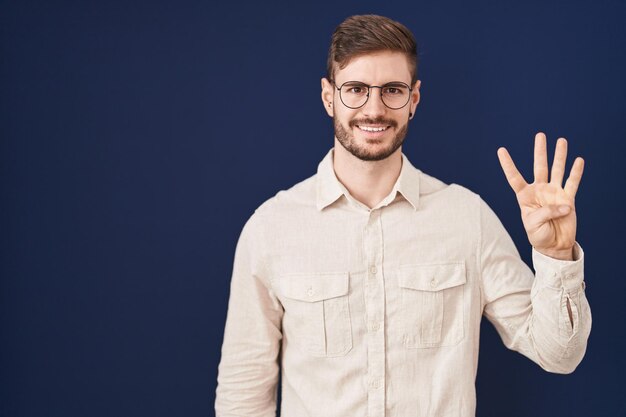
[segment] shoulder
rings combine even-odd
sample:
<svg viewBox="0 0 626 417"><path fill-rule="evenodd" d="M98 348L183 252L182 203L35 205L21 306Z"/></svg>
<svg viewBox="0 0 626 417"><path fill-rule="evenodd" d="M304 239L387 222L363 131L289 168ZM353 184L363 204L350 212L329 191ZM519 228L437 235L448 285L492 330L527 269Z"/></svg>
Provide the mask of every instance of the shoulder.
<svg viewBox="0 0 626 417"><path fill-rule="evenodd" d="M429 199L440 201L444 201L448 204L460 204L459 208L467 207L467 205L476 206L480 205L481 198L478 194L467 188L457 183L452 183L448 184L430 175L420 171L420 197L428 201Z"/></svg>
<svg viewBox="0 0 626 417"><path fill-rule="evenodd" d="M448 213L463 218L469 219L481 227L493 225L500 225L500 220L494 211L480 195L466 187L455 183L447 184L427 174L421 173L421 187L424 191L421 197L428 202L431 198L434 205L438 204L449 209Z"/></svg>
<svg viewBox="0 0 626 417"><path fill-rule="evenodd" d="M255 215L262 217L264 216L283 215L287 212L308 208L314 208L316 195L316 174L284 190L278 191L275 195L263 202L255 211Z"/></svg>
<svg viewBox="0 0 626 417"><path fill-rule="evenodd" d="M316 209L316 174L306 179L295 184L287 189L278 191L275 195L269 198L256 208L254 212L248 220L245 227L246 228L259 232L263 230L268 230L298 216L306 215L306 213Z"/></svg>

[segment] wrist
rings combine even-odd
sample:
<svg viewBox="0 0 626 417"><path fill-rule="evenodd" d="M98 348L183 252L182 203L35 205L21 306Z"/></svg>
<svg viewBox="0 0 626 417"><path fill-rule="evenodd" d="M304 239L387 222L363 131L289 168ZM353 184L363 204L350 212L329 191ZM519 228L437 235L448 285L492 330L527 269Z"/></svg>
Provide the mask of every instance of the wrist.
<svg viewBox="0 0 626 417"><path fill-rule="evenodd" d="M544 255L555 259L567 261L574 261L573 250L573 246L572 248L560 250L556 249L534 248L539 252Z"/></svg>

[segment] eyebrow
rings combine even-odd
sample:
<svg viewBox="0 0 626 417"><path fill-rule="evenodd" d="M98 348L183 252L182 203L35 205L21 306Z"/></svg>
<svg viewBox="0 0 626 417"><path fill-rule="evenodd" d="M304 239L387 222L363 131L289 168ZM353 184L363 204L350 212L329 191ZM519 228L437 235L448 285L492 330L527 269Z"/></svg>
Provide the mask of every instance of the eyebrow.
<svg viewBox="0 0 626 417"><path fill-rule="evenodd" d="M404 87L409 84L403 82L397 81L393 81L382 85L386 86L390 86L395 87L395 86L400 87Z"/></svg>
<svg viewBox="0 0 626 417"><path fill-rule="evenodd" d="M380 85L383 86L393 86L391 87L400 86L405 86L410 84L406 83L405 83L401 81L393 81ZM348 85L361 85L370 86L370 85L364 82L360 81L348 81L343 84Z"/></svg>

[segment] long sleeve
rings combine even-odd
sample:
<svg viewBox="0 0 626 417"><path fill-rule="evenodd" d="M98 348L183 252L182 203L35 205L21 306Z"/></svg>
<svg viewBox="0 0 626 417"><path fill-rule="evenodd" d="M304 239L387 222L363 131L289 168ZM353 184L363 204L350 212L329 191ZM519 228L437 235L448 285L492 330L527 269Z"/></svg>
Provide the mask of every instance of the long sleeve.
<svg viewBox="0 0 626 417"><path fill-rule="evenodd" d="M528 357L549 372L572 373L584 356L591 327L591 315L589 305L584 292L583 271L584 253L577 243L574 252L575 261L562 261L545 256L533 249L534 274L520 258L513 242L497 217L487 205L481 201L481 237L480 254L483 301L483 314L495 327L506 346Z"/></svg>
<svg viewBox="0 0 626 417"><path fill-rule="evenodd" d="M279 366L278 359L281 337L281 323L283 310L272 290L264 270L261 252L263 245L258 232L258 227L253 216L245 225L238 242L235 255L221 360L218 369L218 384L216 392L215 410L217 417L253 416L258 417L274 417L276 413L276 397Z"/></svg>

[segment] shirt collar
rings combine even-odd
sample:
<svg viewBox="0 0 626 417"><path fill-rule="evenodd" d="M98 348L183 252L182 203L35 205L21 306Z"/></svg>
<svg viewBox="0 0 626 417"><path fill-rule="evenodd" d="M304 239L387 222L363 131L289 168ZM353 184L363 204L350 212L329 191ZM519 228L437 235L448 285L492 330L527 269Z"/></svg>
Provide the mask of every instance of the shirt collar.
<svg viewBox="0 0 626 417"><path fill-rule="evenodd" d="M333 203L344 194L347 198L351 198L348 191L336 177L333 166L334 148L331 148L318 166L317 175L317 209L321 210ZM405 155L402 152L402 165L400 174L389 196L382 200L390 202L393 201L397 192L398 192L417 210L419 206L420 186L420 171L413 166Z"/></svg>

